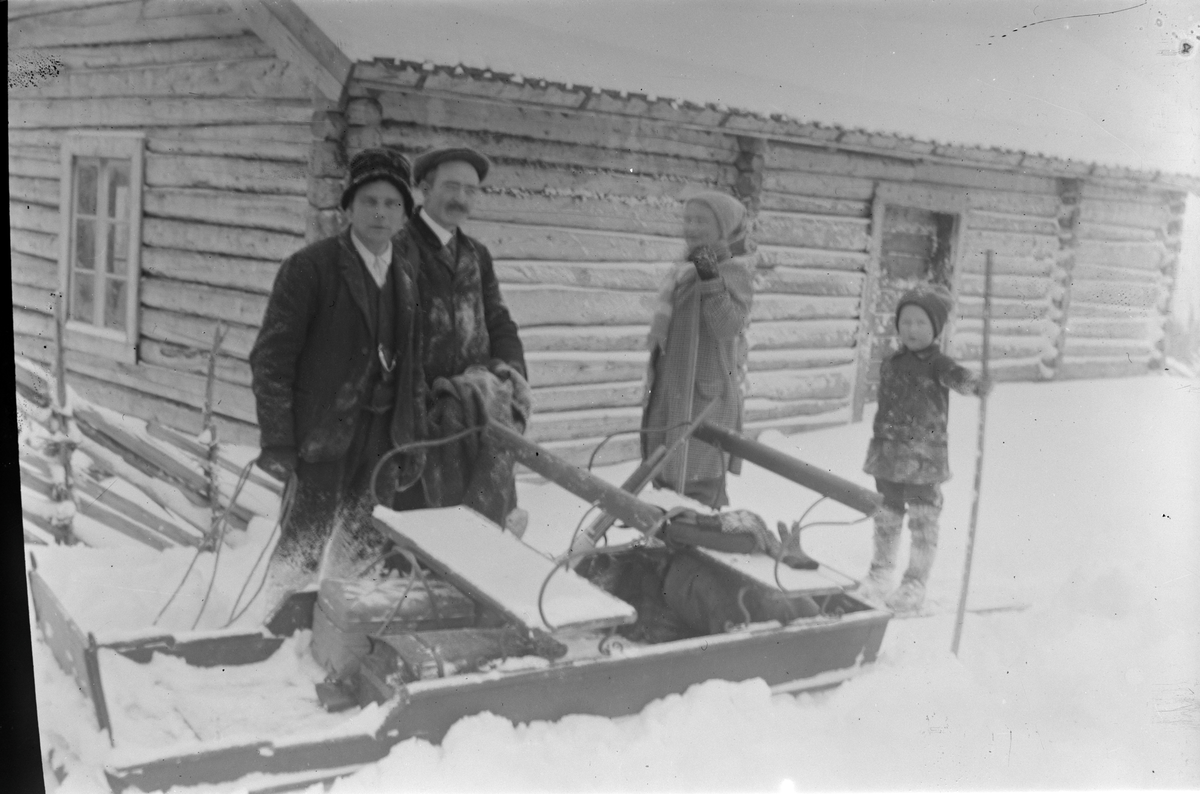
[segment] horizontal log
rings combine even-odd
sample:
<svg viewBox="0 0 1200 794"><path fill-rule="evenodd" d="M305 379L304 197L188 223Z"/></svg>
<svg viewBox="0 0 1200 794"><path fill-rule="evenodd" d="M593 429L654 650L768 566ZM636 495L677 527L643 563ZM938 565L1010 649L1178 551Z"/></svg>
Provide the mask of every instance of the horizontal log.
<svg viewBox="0 0 1200 794"><path fill-rule="evenodd" d="M1130 356L1113 359L1105 358L1086 358L1072 359L1064 358L1057 367L1055 377L1060 380L1077 379L1089 379L1144 376L1156 366L1156 359L1149 356L1134 357Z"/></svg>
<svg viewBox="0 0 1200 794"><path fill-rule="evenodd" d="M397 85L408 86L421 85L425 91L440 91L494 100L551 105L559 107L576 108L582 105L590 94L585 87L565 88L543 83L539 86L532 80L518 82L488 78L476 79L471 76L437 71L423 75L422 70L406 66L402 70L380 64L359 63L355 71L355 79L351 85L351 96L366 96L380 90L393 90Z"/></svg>
<svg viewBox="0 0 1200 794"><path fill-rule="evenodd" d="M870 243L869 220L865 219L812 215L767 211L760 211L754 223L753 238L761 244L852 251L866 251Z"/></svg>
<svg viewBox="0 0 1200 794"><path fill-rule="evenodd" d="M36 12L10 15L10 18L31 17L23 22L38 27L57 28L139 21L145 19L180 16L203 15L224 12L228 7L216 0L110 0L36 0Z"/></svg>
<svg viewBox="0 0 1200 794"><path fill-rule="evenodd" d="M304 196L307 191L307 170L305 165L299 163L228 157L189 156L146 154L145 180L148 187L211 188L259 193Z"/></svg>
<svg viewBox="0 0 1200 794"><path fill-rule="evenodd" d="M918 162L914 167L913 177L915 181L974 188L998 189L1005 191L1057 195L1057 182L1056 178L1009 173L983 168L925 162Z"/></svg>
<svg viewBox="0 0 1200 794"><path fill-rule="evenodd" d="M1008 336L992 333L989 338L988 351L990 360L1015 359L1024 359L1040 356L1048 356L1052 359L1056 352L1053 339L1036 336ZM964 333L956 333L953 340L952 357L979 360L983 348L981 335Z"/></svg>
<svg viewBox="0 0 1200 794"><path fill-rule="evenodd" d="M60 185L58 179L50 179L19 177L9 175L9 189L10 201L19 201L50 206L57 208L60 204Z"/></svg>
<svg viewBox="0 0 1200 794"><path fill-rule="evenodd" d="M786 197L819 197L867 202L874 197L875 185L874 179L797 171L780 170L768 168L763 174L763 191L762 200L765 206L767 201L776 202L784 201Z"/></svg>
<svg viewBox="0 0 1200 794"><path fill-rule="evenodd" d="M143 201L144 212L147 216L190 220L234 226L287 232L301 237L306 231L305 215L308 209L307 200L302 196L248 194L227 190L215 190L196 188L150 188L145 191Z"/></svg>
<svg viewBox="0 0 1200 794"><path fill-rule="evenodd" d="M1040 356L1036 358L989 361L989 377L996 382L1043 381L1047 376L1043 374L1047 366ZM978 361L964 359L960 359L959 363L974 371L978 372L980 368Z"/></svg>
<svg viewBox="0 0 1200 794"><path fill-rule="evenodd" d="M741 435L748 437L754 437L765 431L770 430L786 434L792 434L812 431L849 424L851 420L850 405L816 416L800 414L786 417L744 422Z"/></svg>
<svg viewBox="0 0 1200 794"><path fill-rule="evenodd" d="M10 161L10 174L13 173L13 159L27 161L32 160L60 164L61 158L57 146L40 143L25 144L17 143L10 143L9 149ZM58 177L58 170L56 169L54 176Z"/></svg>
<svg viewBox="0 0 1200 794"><path fill-rule="evenodd" d="M637 430L640 425L642 411L639 405L632 407L590 409L534 414L526 431L526 438L537 443L548 441L603 436L617 432Z"/></svg>
<svg viewBox="0 0 1200 794"><path fill-rule="evenodd" d="M45 290L56 290L59 286L58 263L53 260L41 258L18 252L10 251L11 278L13 283L39 288Z"/></svg>
<svg viewBox="0 0 1200 794"><path fill-rule="evenodd" d="M10 250L45 259L57 260L60 254L58 235L13 228L10 232Z"/></svg>
<svg viewBox="0 0 1200 794"><path fill-rule="evenodd" d="M1113 201L1089 198L1084 198L1079 202L1080 220L1084 223L1103 224L1154 231L1158 231L1172 219L1173 215L1168 202L1145 203L1141 202Z"/></svg>
<svg viewBox="0 0 1200 794"><path fill-rule="evenodd" d="M280 264L274 261L239 258L164 248L147 248L143 250L141 263L143 272L152 276L179 281L190 282L268 295L271 291Z"/></svg>
<svg viewBox="0 0 1200 794"><path fill-rule="evenodd" d="M1093 280L1118 281L1146 284L1158 284L1163 277L1162 272L1155 270L1131 269L1115 266L1099 265L1076 262L1071 270L1071 278L1078 281Z"/></svg>
<svg viewBox="0 0 1200 794"><path fill-rule="evenodd" d="M212 14L175 17L131 19L100 24L48 25L42 17L25 18L9 26L9 45L14 48L27 48L134 43L181 40L192 38L236 36L249 32L248 26L234 13L214 13Z"/></svg>
<svg viewBox="0 0 1200 794"><path fill-rule="evenodd" d="M139 341L138 355L139 360L152 365L206 376L210 351L156 340L143 336ZM249 365L246 361L225 355L218 355L215 376L218 380L246 387L251 386L251 373Z"/></svg>
<svg viewBox="0 0 1200 794"><path fill-rule="evenodd" d="M464 230L481 240L496 259L539 259L587 261L670 261L682 255L682 241L672 238L548 227L532 227L471 220Z"/></svg>
<svg viewBox="0 0 1200 794"><path fill-rule="evenodd" d="M274 51L254 34L242 35L130 44L109 44L101 47L47 46L37 48L38 53L61 62L68 70L137 66L153 64L183 63L207 60L226 60L248 58L273 57Z"/></svg>
<svg viewBox="0 0 1200 794"><path fill-rule="evenodd" d="M626 291L657 291L674 265L667 262L643 263L615 262L564 262L503 260L495 262L495 271L498 279L502 284L547 285Z"/></svg>
<svg viewBox="0 0 1200 794"><path fill-rule="evenodd" d="M141 282L141 303L147 307L201 316L214 320L224 320L235 323L257 327L261 322L267 303L267 297L233 290L173 281L157 278L143 278Z"/></svg>
<svg viewBox="0 0 1200 794"><path fill-rule="evenodd" d="M1050 293L1055 284L1048 277L1006 276L993 276L991 295L995 298L1030 300L1040 300ZM958 293L964 296L983 296L985 285L984 277L972 274L960 274L958 281Z"/></svg>
<svg viewBox="0 0 1200 794"><path fill-rule="evenodd" d="M965 190L969 209L1047 218L1055 218L1059 215L1060 199L1056 194L1035 194L983 188Z"/></svg>
<svg viewBox="0 0 1200 794"><path fill-rule="evenodd" d="M1110 183L1106 184L1093 180L1087 180L1082 183L1080 191L1081 198L1085 201L1090 199L1130 204L1140 203L1158 206L1169 205L1177 195L1176 191L1153 189L1144 184L1135 188L1114 186Z"/></svg>
<svg viewBox="0 0 1200 794"><path fill-rule="evenodd" d="M57 284L50 288L30 286L13 282L12 287L12 303L14 307L50 314L54 314L59 292Z"/></svg>
<svg viewBox="0 0 1200 794"><path fill-rule="evenodd" d="M9 176L17 176L50 179L60 179L62 165L60 161L26 157L15 156L11 150L8 161Z"/></svg>
<svg viewBox="0 0 1200 794"><path fill-rule="evenodd" d="M803 321L765 322L752 323L747 332L750 349L823 349L849 347L853 345L858 325L857 320L807 320Z"/></svg>
<svg viewBox="0 0 1200 794"><path fill-rule="evenodd" d="M13 312L13 323L14 333L23 335L39 341L52 341L55 337L55 323L52 316L45 313L14 307Z"/></svg>
<svg viewBox="0 0 1200 794"><path fill-rule="evenodd" d="M993 318L1022 319L1037 319L1045 315L1050 306L1048 302L1032 302L1024 300L998 299L993 299L991 311ZM982 298L972 295L960 295L956 304L956 310L959 317L974 318L982 317Z"/></svg>
<svg viewBox="0 0 1200 794"><path fill-rule="evenodd" d="M1115 282L1074 279L1071 288L1071 298L1072 302L1109 304L1128 308L1143 309L1153 309L1167 294L1166 290L1160 288L1158 284L1136 284L1128 282Z"/></svg>
<svg viewBox="0 0 1200 794"><path fill-rule="evenodd" d="M411 156L430 148L444 146L468 146L479 149L500 163L535 165L556 165L574 169L591 169L633 177L648 176L672 176L695 184L712 186L733 184L738 172L732 163L717 162L706 158L700 160L635 151L614 150L598 146L588 146L550 141L538 141L504 135L429 127L422 124L385 124L378 128L350 127L345 138L348 152L385 144L399 147Z"/></svg>
<svg viewBox="0 0 1200 794"><path fill-rule="evenodd" d="M53 235L57 235L61 227L61 222L57 209L41 205L10 201L10 229L20 229Z"/></svg>
<svg viewBox="0 0 1200 794"><path fill-rule="evenodd" d="M773 293L838 296L860 296L863 283L863 275L855 272L825 270L781 266L768 269L759 269L756 275L755 290L759 293Z"/></svg>
<svg viewBox="0 0 1200 794"><path fill-rule="evenodd" d="M745 400L743 412L744 421L748 423L797 417L810 417L825 414L844 408L847 404L846 399L810 399L782 401L753 397Z"/></svg>
<svg viewBox="0 0 1200 794"><path fill-rule="evenodd" d="M1046 339L1054 339L1058 336L1060 327L1058 323L1048 318L1026 319L1013 319L998 315L991 321L991 332L999 336L1031 336ZM955 322L954 337L955 341L961 335L980 335L982 331L982 319L978 317L960 318Z"/></svg>
<svg viewBox="0 0 1200 794"><path fill-rule="evenodd" d="M532 389L534 416L545 412L566 411L590 408L626 407L639 405L642 397L643 383L639 380L622 382L560 386Z"/></svg>
<svg viewBox="0 0 1200 794"><path fill-rule="evenodd" d="M179 545L200 546L201 536L190 525L174 523L158 516L137 504L86 478L78 478L76 482L77 487L88 499L97 501L108 506L117 512L137 521L163 535Z"/></svg>
<svg viewBox="0 0 1200 794"><path fill-rule="evenodd" d="M250 60L206 61L194 63L128 67L93 71L67 70L56 78L34 87L10 89L9 97L69 98L74 97L168 97L172 96L272 98L306 99L310 92L299 68L273 57Z"/></svg>
<svg viewBox="0 0 1200 794"><path fill-rule="evenodd" d="M524 327L546 325L649 324L657 297L651 292L621 292L552 286L510 285L503 289L504 299L517 323Z"/></svg>
<svg viewBox="0 0 1200 794"><path fill-rule="evenodd" d="M591 463L597 466L604 466L640 458L640 448L639 439L635 436L619 436L604 443L597 451L597 446L605 439L598 437L545 442L542 447L574 466L585 468Z"/></svg>
<svg viewBox="0 0 1200 794"><path fill-rule="evenodd" d="M142 225L142 240L144 245L149 246L228 255L279 262L304 246L304 238L297 235L257 229L246 229L226 225L206 224L159 218L146 218Z"/></svg>
<svg viewBox="0 0 1200 794"><path fill-rule="evenodd" d="M1017 256L995 255L993 259L993 273L998 276L1004 275L1011 276L1040 277L1050 276L1054 269L1057 257L1053 255L1043 255L1037 258ZM985 251L968 251L963 254L959 261L961 271L978 274L984 274L987 256Z"/></svg>
<svg viewBox="0 0 1200 794"><path fill-rule="evenodd" d="M869 201L813 196L797 195L786 193L764 191L759 198L759 206L761 210L771 210L803 213L817 215L830 215L863 218L870 217L871 205Z"/></svg>
<svg viewBox="0 0 1200 794"><path fill-rule="evenodd" d="M566 352L536 351L525 354L530 384L535 387L582 384L587 383L607 383L639 380L644 377L648 361L648 354L640 351L618 352Z"/></svg>
<svg viewBox="0 0 1200 794"><path fill-rule="evenodd" d="M602 197L519 195L484 192L471 217L481 220L535 225L659 235L669 237L681 237L683 204L666 198L649 201L625 198L614 200Z"/></svg>
<svg viewBox="0 0 1200 794"><path fill-rule="evenodd" d="M307 123L312 111L310 102L300 100L219 98L157 97L153 98L134 98L10 99L8 105L10 127L19 129L36 128L61 128L72 129L95 128L140 128L157 125L168 119L177 126L203 124L278 123Z"/></svg>
<svg viewBox="0 0 1200 794"><path fill-rule="evenodd" d="M158 154L170 155L238 157L256 160L290 162L307 166L312 142L308 125L296 124L245 124L241 125L219 125L200 127L160 127L147 129L147 151Z"/></svg>
<svg viewBox="0 0 1200 794"><path fill-rule="evenodd" d="M860 300L856 297L840 297L796 295L759 294L754 299L751 310L751 318L752 322L777 321L789 321L842 318L858 318Z"/></svg>
<svg viewBox="0 0 1200 794"><path fill-rule="evenodd" d="M645 350L648 328L644 323L625 326L545 326L521 329L520 335L526 351L624 351Z"/></svg>
<svg viewBox="0 0 1200 794"><path fill-rule="evenodd" d="M185 346L211 350L217 320L178 312L158 310L152 307L142 307L139 329L144 337ZM258 333L258 328L236 324L228 324L221 351L228 355L243 360L247 360Z"/></svg>
<svg viewBox="0 0 1200 794"><path fill-rule="evenodd" d="M1081 301L1072 301L1070 308L1070 313L1073 317L1088 318L1108 318L1129 319L1134 318L1160 324L1165 319L1165 315L1155 310L1140 309L1112 304L1089 303Z"/></svg>
<svg viewBox="0 0 1200 794"><path fill-rule="evenodd" d="M1080 239L1128 242L1156 242L1161 240L1162 229L1148 229L1087 222L1079 222L1077 229L1077 234Z"/></svg>
<svg viewBox="0 0 1200 794"><path fill-rule="evenodd" d="M1100 358L1122 358L1128 356L1134 358L1143 358L1156 354L1154 343L1148 339L1122 339L1080 338L1067 336L1064 345L1064 354L1074 359L1095 357Z"/></svg>
<svg viewBox="0 0 1200 794"><path fill-rule="evenodd" d="M629 151L634 151L732 163L738 154L736 141L732 136L693 129L650 119L494 103L402 92L387 92L377 99L384 121L507 135ZM363 123L357 116L364 100L351 100L347 108L347 118L352 125Z"/></svg>
<svg viewBox="0 0 1200 794"><path fill-rule="evenodd" d="M1161 269L1165 256L1165 248L1159 243L1135 243L1083 240L1079 240L1076 261L1092 264L1151 270Z"/></svg>
<svg viewBox="0 0 1200 794"><path fill-rule="evenodd" d="M843 366L834 368L791 371L783 370L753 371L747 374L747 392L749 396L779 400L824 399L844 398L850 395L853 376L853 366Z"/></svg>
<svg viewBox="0 0 1200 794"><path fill-rule="evenodd" d="M965 251L980 252L990 250L997 254L1010 256L1039 258L1056 255L1060 247L1058 236L985 231L976 231L969 229L963 236L962 244Z"/></svg>
<svg viewBox="0 0 1200 794"><path fill-rule="evenodd" d="M1157 339L1161 334L1161 323L1157 323L1147 318L1096 317L1085 317L1073 313L1067 320L1067 337L1088 337L1138 339Z"/></svg>
<svg viewBox="0 0 1200 794"><path fill-rule="evenodd" d="M790 146L786 144L774 144L767 147L764 153L764 167L768 173L777 170L828 174L905 182L913 180L914 169L911 164L893 159L878 158L865 155L819 151L808 148ZM780 189L772 185L771 189Z"/></svg>
<svg viewBox="0 0 1200 794"><path fill-rule="evenodd" d="M780 266L848 271L865 272L869 259L868 253L862 252L840 251L769 245L758 245L757 250L761 267Z"/></svg>
<svg viewBox="0 0 1200 794"><path fill-rule="evenodd" d="M969 215L967 222L970 229L1007 232L1022 234L1034 234L1057 235L1059 231L1059 225L1056 217L1042 217L1018 215L987 211L972 211Z"/></svg>
<svg viewBox="0 0 1200 794"><path fill-rule="evenodd" d="M750 371L783 370L797 370L827 367L851 363L855 360L854 350L850 348L824 350L802 349L798 350L776 349L757 349L749 352L748 365Z"/></svg>
<svg viewBox="0 0 1200 794"><path fill-rule="evenodd" d="M606 198L612 200L656 199L668 204L672 201L682 202L702 186L697 179L684 180L673 176L660 176L653 174L634 174L580 167L564 167L542 164L517 164L502 162L493 165L488 174L486 185L490 190L515 194L530 194L558 197Z"/></svg>

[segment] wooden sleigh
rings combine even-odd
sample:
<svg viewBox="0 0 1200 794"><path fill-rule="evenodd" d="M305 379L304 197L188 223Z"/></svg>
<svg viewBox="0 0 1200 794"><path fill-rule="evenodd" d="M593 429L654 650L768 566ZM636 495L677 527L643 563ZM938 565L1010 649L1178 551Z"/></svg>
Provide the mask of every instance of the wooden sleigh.
<svg viewBox="0 0 1200 794"><path fill-rule="evenodd" d="M375 513L376 527L432 574L462 592L476 605L480 628L455 632L387 631L371 638L371 651L345 692L349 706L338 723L323 722L320 730L300 725L294 733L204 739L155 749L124 747L105 700L104 660L119 657L146 664L157 654L176 657L197 668L218 669L267 663L289 637L313 626L315 593L296 594L257 632L227 630L187 635L157 634L105 638L86 633L74 622L34 563L28 576L37 621L56 658L92 700L99 723L114 745L105 773L114 792L132 787L149 792L179 786L233 782L251 791L282 791L336 778L383 758L395 744L414 737L436 742L462 717L487 711L515 722L557 719L577 712L611 717L636 713L650 702L714 678L737 681L761 678L777 693L836 686L876 658L890 615L851 596L852 580L824 566L793 569L769 557L650 541L584 556L616 559L653 552L675 554L746 593L759 593L817 606L795 617L734 622L667 641L633 642L620 634L639 618L635 608L571 568L573 559L553 561L464 507L398 513L378 506ZM661 452L620 489L575 467L510 431L489 425L494 440L512 450L521 463L600 507L605 515L584 533L583 549L595 542L615 519L652 536L664 530L664 511L635 497ZM697 437L870 515L877 508L877 495L819 469L720 428L698 422L690 429ZM511 642L519 659L496 659L475 668L457 669L429 638L461 635Z"/></svg>

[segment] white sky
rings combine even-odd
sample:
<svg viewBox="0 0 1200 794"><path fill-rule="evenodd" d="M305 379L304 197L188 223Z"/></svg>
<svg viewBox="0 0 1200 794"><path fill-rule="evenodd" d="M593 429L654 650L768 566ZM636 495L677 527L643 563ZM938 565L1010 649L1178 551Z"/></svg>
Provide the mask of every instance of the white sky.
<svg viewBox="0 0 1200 794"><path fill-rule="evenodd" d="M970 0L846 0L815 2L758 0L299 0L300 5L354 61L380 57L481 67L533 77L696 101L711 101L760 112L779 112L804 120L910 135L923 139L1017 149L1120 166L1200 175L1200 4L1167 0L1060 0L985 2ZM1192 43L1191 57L1177 55L1183 40Z"/></svg>

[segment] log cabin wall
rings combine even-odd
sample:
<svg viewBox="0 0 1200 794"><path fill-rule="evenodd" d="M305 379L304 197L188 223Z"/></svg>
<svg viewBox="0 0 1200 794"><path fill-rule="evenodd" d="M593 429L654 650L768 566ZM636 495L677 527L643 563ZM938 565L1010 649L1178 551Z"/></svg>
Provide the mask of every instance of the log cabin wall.
<svg viewBox="0 0 1200 794"><path fill-rule="evenodd" d="M67 355L68 382L87 397L127 413L197 432L205 393L204 372L215 323L223 321L230 327L217 368L216 413L222 438L243 443L258 443L247 359L279 261L304 244L308 163L311 145L312 89L292 65L278 58L221 0L135 0L74 9L62 3L9 5L9 53L56 61L57 71L31 85L9 88L9 184L15 352L47 363L54 352L53 305L59 282L60 147L68 131L144 131L144 173L137 362L124 364L72 349Z"/></svg>

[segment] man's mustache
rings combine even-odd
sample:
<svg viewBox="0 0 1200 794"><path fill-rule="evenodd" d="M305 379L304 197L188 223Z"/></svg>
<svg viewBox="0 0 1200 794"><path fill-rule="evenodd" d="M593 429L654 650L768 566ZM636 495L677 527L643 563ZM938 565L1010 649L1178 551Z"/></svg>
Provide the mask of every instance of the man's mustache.
<svg viewBox="0 0 1200 794"><path fill-rule="evenodd" d="M464 213L469 211L468 207L461 203L455 202L449 202L447 205L447 209L452 210L459 211Z"/></svg>

